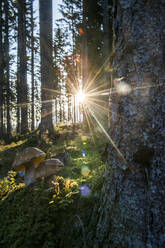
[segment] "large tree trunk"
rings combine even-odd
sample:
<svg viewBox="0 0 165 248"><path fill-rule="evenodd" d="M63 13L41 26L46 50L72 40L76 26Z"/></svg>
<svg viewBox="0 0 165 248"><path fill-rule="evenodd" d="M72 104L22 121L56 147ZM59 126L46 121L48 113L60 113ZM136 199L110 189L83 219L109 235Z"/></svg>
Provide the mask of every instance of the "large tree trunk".
<svg viewBox="0 0 165 248"><path fill-rule="evenodd" d="M165 77L165 47L164 43L165 37L165 6L164 1L159 0L155 1L149 0L129 1L117 0L115 8L115 22L114 24L116 36L115 47L115 55L113 63L114 73L114 86L119 90L112 93L112 105L111 109L116 114L112 118L109 134L125 158L124 161L114 147L110 144L107 164L105 174L105 184L102 193L101 205L98 212L99 217L97 222L95 243L93 247L108 248L113 248L117 247L124 248L156 248L165 247L165 169L165 96L165 89L164 85ZM127 93L121 90L123 84L127 85ZM122 84L115 79L124 77Z"/></svg>
<svg viewBox="0 0 165 248"><path fill-rule="evenodd" d="M31 14L31 82L32 94L31 99L32 103L31 112L32 110L31 117L32 121L31 128L33 131L35 127L35 115L34 106L35 106L34 102L35 96L34 98L35 93L35 89L34 72L34 25L33 8L33 0L31 2L30 10Z"/></svg>
<svg viewBox="0 0 165 248"><path fill-rule="evenodd" d="M52 108L51 95L49 89L53 88L52 87L52 62L53 64L52 55L52 0L41 0L39 1L40 5L40 45L41 67L41 73L42 95L42 103L41 116L42 114L40 129L43 131L48 130L46 129L51 130L53 129L52 116Z"/></svg>
<svg viewBox="0 0 165 248"><path fill-rule="evenodd" d="M18 0L18 104L20 104L21 108L21 113L19 113L21 116L21 133L27 132L28 128L27 108L27 65L26 46L26 0Z"/></svg>
<svg viewBox="0 0 165 248"><path fill-rule="evenodd" d="M10 109L10 68L9 61L10 63L9 52L9 5L8 1L5 1L4 3L5 21L5 60L6 78L6 95L7 113L7 138L10 138L11 134L11 126Z"/></svg>
<svg viewBox="0 0 165 248"><path fill-rule="evenodd" d="M2 1L0 1L0 135L2 138L3 134L3 88L4 80L3 82L4 78L4 67L3 58L4 60L3 55L3 42L2 37L3 39L2 32L2 22L3 24L2 15Z"/></svg>

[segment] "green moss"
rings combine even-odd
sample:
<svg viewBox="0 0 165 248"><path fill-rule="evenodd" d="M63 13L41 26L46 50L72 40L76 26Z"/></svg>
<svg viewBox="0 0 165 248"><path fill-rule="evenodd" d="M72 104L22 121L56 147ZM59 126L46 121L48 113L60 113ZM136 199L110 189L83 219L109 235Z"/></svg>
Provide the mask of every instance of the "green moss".
<svg viewBox="0 0 165 248"><path fill-rule="evenodd" d="M12 171L10 177L5 176L0 183L0 212L4 214L0 214L0 241L5 247L16 248L30 248L36 247L43 248L82 247L84 243L83 229L81 225L88 226L93 209L94 204L99 200L99 195L104 182L103 175L105 165L100 161L100 155L97 151L99 147L105 145L102 140L97 141L97 145L93 144L90 139L90 135L84 142L79 135L74 139L70 139L67 144L61 140L57 143L52 140L38 140L38 134L34 134L23 140L19 143L13 143L7 147L0 153L0 157L3 168L3 173L7 175L16 152L30 145L35 146L38 141L40 145L39 148L43 149L50 158L63 150L67 150L72 159L70 163L65 168L57 178L57 183L50 184L46 181L40 181L26 188L23 183L19 183ZM87 185L90 190L90 194L86 196L80 195L80 186ZM87 174L82 173L83 165L89 169ZM82 151L85 151L85 157L82 156ZM62 126L60 131L62 135ZM5 159L7 154L8 160ZM84 229L86 233L88 231Z"/></svg>
<svg viewBox="0 0 165 248"><path fill-rule="evenodd" d="M48 190L43 182L33 185L27 188L17 189L13 190L0 204L0 211L5 214L0 216L0 235L3 239L2 242L12 248L19 247L46 247L49 243L48 247L52 247L57 242L55 233L58 233L59 224L63 219L60 214L61 211L66 209L69 205L73 203L72 195L78 194L77 187L79 186L71 180L59 178L60 189L58 193L56 188L57 187L53 186Z"/></svg>

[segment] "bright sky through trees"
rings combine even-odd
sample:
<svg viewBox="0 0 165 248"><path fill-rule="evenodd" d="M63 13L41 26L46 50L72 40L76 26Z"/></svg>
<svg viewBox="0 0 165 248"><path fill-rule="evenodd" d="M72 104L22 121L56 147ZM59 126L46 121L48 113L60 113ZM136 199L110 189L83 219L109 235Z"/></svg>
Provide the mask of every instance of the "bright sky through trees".
<svg viewBox="0 0 165 248"><path fill-rule="evenodd" d="M59 9L58 5L61 4L62 4L62 0L52 0L53 6L53 20L55 20L61 18L61 15L58 9Z"/></svg>
<svg viewBox="0 0 165 248"><path fill-rule="evenodd" d="M62 4L62 0L52 0L53 8L53 27L54 25L55 20L56 20L62 17L61 16L61 15L58 9L59 9L58 5L61 4ZM39 0L34 0L34 8L39 14Z"/></svg>

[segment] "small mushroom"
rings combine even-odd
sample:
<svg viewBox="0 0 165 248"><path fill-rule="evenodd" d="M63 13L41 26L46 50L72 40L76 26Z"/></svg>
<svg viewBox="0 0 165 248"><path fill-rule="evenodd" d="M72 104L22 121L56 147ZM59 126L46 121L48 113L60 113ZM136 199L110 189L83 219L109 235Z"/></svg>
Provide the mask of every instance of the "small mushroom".
<svg viewBox="0 0 165 248"><path fill-rule="evenodd" d="M22 171L25 170L25 178L24 176L26 186L27 186L36 181L35 171L39 164L45 159L46 155L43 151L37 148L33 147L29 147L17 154L15 159L12 165L12 168L18 172L18 171Z"/></svg>
<svg viewBox="0 0 165 248"><path fill-rule="evenodd" d="M49 177L53 175L55 175L64 168L64 164L58 159L48 159L44 161L38 166L40 167L37 167L35 171L35 175L36 179L43 177L45 177L43 178Z"/></svg>

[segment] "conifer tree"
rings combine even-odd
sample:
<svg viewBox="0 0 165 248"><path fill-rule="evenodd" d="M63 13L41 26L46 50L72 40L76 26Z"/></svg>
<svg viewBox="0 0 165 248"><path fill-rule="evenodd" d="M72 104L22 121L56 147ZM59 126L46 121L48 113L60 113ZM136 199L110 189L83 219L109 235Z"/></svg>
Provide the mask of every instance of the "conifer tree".
<svg viewBox="0 0 165 248"><path fill-rule="evenodd" d="M33 0L31 0L30 7L30 11L31 19L30 17L31 23L31 103L32 101L31 110L31 118L32 120L31 129L34 130L35 124L35 113L34 109L35 103L34 104L35 94L35 88L34 71L34 23L33 10L34 12L33 7Z"/></svg>
<svg viewBox="0 0 165 248"><path fill-rule="evenodd" d="M27 61L26 42L26 33L27 35L26 28L26 0L18 0L18 72L17 95L18 93L17 98L18 106L20 106L20 108L18 108L18 128L21 133L27 132L28 128L27 103L28 100L27 95ZM20 122L19 124L19 120L20 118Z"/></svg>
<svg viewBox="0 0 165 248"><path fill-rule="evenodd" d="M5 59L5 76L6 100L6 105L7 107L6 112L7 118L6 116L7 122L6 120L7 128L7 135L6 133L7 138L9 138L11 134L11 126L10 109L10 73L9 64L10 60L9 51L9 17L10 13L9 6L9 1L5 1L4 4L5 22L4 27L5 25L5 36L4 41Z"/></svg>
<svg viewBox="0 0 165 248"><path fill-rule="evenodd" d="M40 127L41 131L49 130L53 130L52 109L52 103L51 98L52 98L51 94L49 90L50 89L52 88L53 63L52 58L52 0L41 0L39 1L40 7L40 47L41 69L41 79L42 97L41 95L42 100L41 117L41 123Z"/></svg>
<svg viewBox="0 0 165 248"><path fill-rule="evenodd" d="M0 1L0 134L2 138L3 134L3 93L4 77L4 59L3 42L3 36L2 29L3 23L3 19L2 15L3 11L2 1Z"/></svg>

